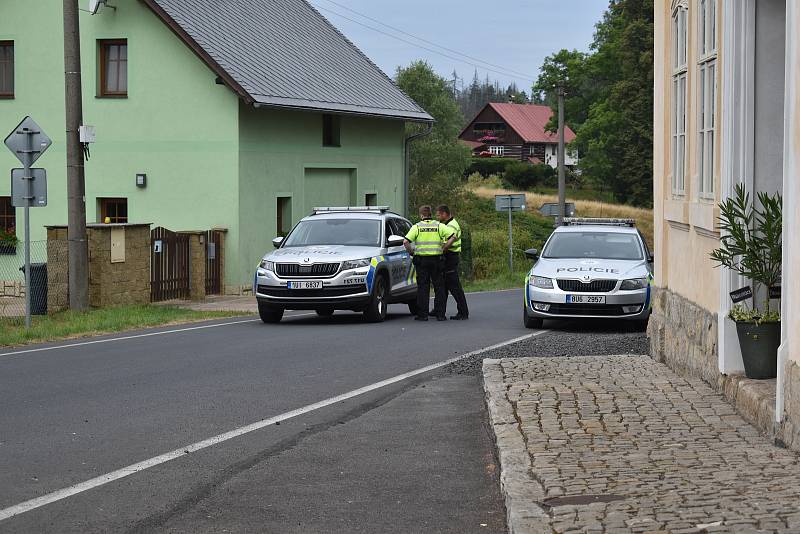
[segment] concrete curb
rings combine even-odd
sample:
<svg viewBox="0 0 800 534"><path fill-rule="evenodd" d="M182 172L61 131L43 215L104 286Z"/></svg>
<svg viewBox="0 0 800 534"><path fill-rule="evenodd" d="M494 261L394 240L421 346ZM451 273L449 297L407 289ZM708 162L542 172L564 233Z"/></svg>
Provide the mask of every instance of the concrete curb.
<svg viewBox="0 0 800 534"><path fill-rule="evenodd" d="M545 498L544 488L533 475L531 469L531 460L515 412L515 408L507 397L502 364L506 360L494 359L484 359L482 368L485 399L489 416L489 423L494 436L500 465L500 485L506 508L509 534L541 534L551 532L550 518L540 504Z"/></svg>

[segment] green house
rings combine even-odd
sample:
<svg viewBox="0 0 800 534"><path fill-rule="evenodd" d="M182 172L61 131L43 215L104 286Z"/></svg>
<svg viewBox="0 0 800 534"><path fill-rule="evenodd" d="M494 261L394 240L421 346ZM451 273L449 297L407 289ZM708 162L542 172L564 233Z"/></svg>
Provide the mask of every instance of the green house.
<svg viewBox="0 0 800 534"><path fill-rule="evenodd" d="M384 204L403 212L405 122L428 122L433 119L404 93L360 51L304 0L251 0L247 2L223 2L216 0L107 0L95 14L80 11L84 124L96 127L96 139L86 163L87 222L151 223L177 231L226 228L224 285L229 293L249 288L254 268L275 235L285 232L315 205ZM53 139L53 146L35 164L48 170L49 206L31 210L33 241L44 241L46 225L61 225L67 222L62 0L3 0L0 6L0 137L9 132L26 115L32 116ZM0 230L14 228L22 240L22 210L10 207L10 179L0 180ZM0 171L20 166L11 153L0 147Z"/></svg>

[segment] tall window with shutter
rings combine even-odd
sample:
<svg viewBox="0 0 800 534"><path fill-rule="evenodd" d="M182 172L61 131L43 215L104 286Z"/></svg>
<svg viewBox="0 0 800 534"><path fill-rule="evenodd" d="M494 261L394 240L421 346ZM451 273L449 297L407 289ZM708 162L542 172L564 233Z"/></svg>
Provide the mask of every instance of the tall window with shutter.
<svg viewBox="0 0 800 534"><path fill-rule="evenodd" d="M685 194L686 154L686 112L687 104L686 100L687 90L687 40L688 10L686 5L680 3L673 12L672 21L672 66L673 70L672 83L672 115L671 120L672 140L671 147L672 179L672 188L674 194Z"/></svg>
<svg viewBox="0 0 800 534"><path fill-rule="evenodd" d="M698 181L699 193L701 197L714 197L714 164L716 113L716 81L717 61L716 0L698 0L698 39L697 54L699 91L698 97Z"/></svg>

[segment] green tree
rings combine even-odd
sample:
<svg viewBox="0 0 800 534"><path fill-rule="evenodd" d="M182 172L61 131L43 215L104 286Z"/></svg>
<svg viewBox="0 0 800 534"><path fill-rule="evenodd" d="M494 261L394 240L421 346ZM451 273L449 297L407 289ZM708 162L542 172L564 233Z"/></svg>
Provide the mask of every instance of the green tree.
<svg viewBox="0 0 800 534"><path fill-rule="evenodd" d="M398 69L396 79L398 86L432 116L436 119L431 134L412 142L410 156L410 168L409 213L414 213L415 207L424 204L446 203L456 205L464 194L462 177L470 162L470 150L458 142L458 136L463 125L464 119L451 89L449 82L435 73L429 64L423 61L416 61L407 67ZM423 131L425 126L413 123L408 123L405 134L410 135Z"/></svg>
<svg viewBox="0 0 800 534"><path fill-rule="evenodd" d="M557 111L557 87L563 83L566 92L565 103L565 121L571 128L576 129L586 120L589 108L596 91L589 75L590 66L588 54L575 50L571 51L563 49L545 59L536 82L533 87L534 103L548 105ZM557 114L546 127L552 131L557 131Z"/></svg>
<svg viewBox="0 0 800 534"><path fill-rule="evenodd" d="M647 207L652 206L653 54L654 11L653 0L611 0L602 20L597 25L591 52L587 55L563 50L546 59L534 90L541 100L555 108L554 94L551 88L564 79L567 92L565 107L566 122L575 130L577 136L573 144L580 156L580 168L590 181L611 190L619 201Z"/></svg>

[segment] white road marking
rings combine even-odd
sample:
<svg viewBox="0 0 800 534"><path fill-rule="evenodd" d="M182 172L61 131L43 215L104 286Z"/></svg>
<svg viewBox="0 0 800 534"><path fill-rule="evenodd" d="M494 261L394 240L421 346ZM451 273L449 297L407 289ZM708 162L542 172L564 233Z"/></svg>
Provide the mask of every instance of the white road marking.
<svg viewBox="0 0 800 534"><path fill-rule="evenodd" d="M0 510L0 521L4 520L90 490L170 461L286 420L321 409L437 369L471 356L497 349L547 333L549 330L541 330L536 332L512 339L408 372L303 407L241 427L134 464L45 495Z"/></svg>
<svg viewBox="0 0 800 534"><path fill-rule="evenodd" d="M245 320L225 322L208 325L189 327L162 331L131 335L72 343L25 349L9 352L0 352L0 358L16 355L50 351L98 344L164 335L184 332L200 330L254 322L259 322L261 319L249 319ZM500 290L480 292L466 293L468 295L473 295L493 293L500 293L510 291L515 291L515 289L509 289L507 290ZM286 315L285 318L293 318L316 315L314 313L303 313L292 315Z"/></svg>
<svg viewBox="0 0 800 534"><path fill-rule="evenodd" d="M260 319L246 319L248 320L233 321L208 325L196 326L139 334L110 338L57 345L27 349L10 352L0 353L0 358L8 356L49 351L106 343L171 334L192 331L256 322L260 322ZM306 313L297 315L288 315L287 318L293 318L314 315L313 313Z"/></svg>

